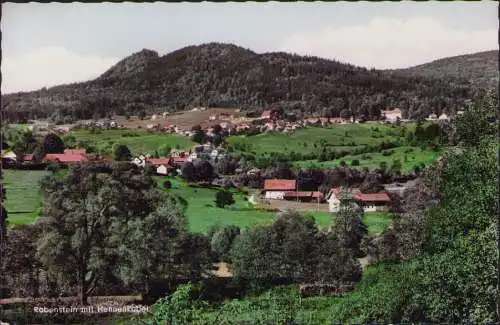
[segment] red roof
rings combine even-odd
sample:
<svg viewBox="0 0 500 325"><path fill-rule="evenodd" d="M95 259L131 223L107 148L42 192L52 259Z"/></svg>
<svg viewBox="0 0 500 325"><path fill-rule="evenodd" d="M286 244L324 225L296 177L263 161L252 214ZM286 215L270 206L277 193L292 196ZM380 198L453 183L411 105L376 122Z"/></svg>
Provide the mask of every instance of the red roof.
<svg viewBox="0 0 500 325"><path fill-rule="evenodd" d="M371 202L390 202L391 200L390 198L386 192L372 193L363 193L357 188L353 188L351 191L352 194L354 199L358 201ZM336 195L337 195L341 192L340 188L333 188L331 191Z"/></svg>
<svg viewBox="0 0 500 325"><path fill-rule="evenodd" d="M291 192L287 192L283 195L286 197L304 197L321 198L322 196L322 194L321 193L317 191L313 192L309 191L289 191Z"/></svg>
<svg viewBox="0 0 500 325"><path fill-rule="evenodd" d="M86 159L85 155L79 154L69 154L65 153L67 154L47 154L44 158L45 161L59 161L63 163L78 162L83 161L87 160Z"/></svg>
<svg viewBox="0 0 500 325"><path fill-rule="evenodd" d="M388 195L388 194L384 192L379 192L381 193L373 193L361 194L361 196L359 198L360 201L379 202L390 202L391 200Z"/></svg>
<svg viewBox="0 0 500 325"><path fill-rule="evenodd" d="M163 157L161 158L150 158L146 160L147 163L156 166L164 165L167 167L172 167L169 165L170 159L171 158Z"/></svg>
<svg viewBox="0 0 500 325"><path fill-rule="evenodd" d="M266 110L262 112L261 117L262 118L270 118L271 116L271 110Z"/></svg>
<svg viewBox="0 0 500 325"><path fill-rule="evenodd" d="M274 179L266 179L264 185L264 189L267 190L295 190L296 188L296 181L294 180Z"/></svg>
<svg viewBox="0 0 500 325"><path fill-rule="evenodd" d="M23 160L26 161L32 161L33 159L33 154L26 154L23 156Z"/></svg>
<svg viewBox="0 0 500 325"><path fill-rule="evenodd" d="M85 155L86 153L86 149L82 148L77 148L75 149L65 149L64 152L66 154L81 154Z"/></svg>
<svg viewBox="0 0 500 325"><path fill-rule="evenodd" d="M173 162L176 163L181 163L189 161L187 159L187 157L172 157Z"/></svg>

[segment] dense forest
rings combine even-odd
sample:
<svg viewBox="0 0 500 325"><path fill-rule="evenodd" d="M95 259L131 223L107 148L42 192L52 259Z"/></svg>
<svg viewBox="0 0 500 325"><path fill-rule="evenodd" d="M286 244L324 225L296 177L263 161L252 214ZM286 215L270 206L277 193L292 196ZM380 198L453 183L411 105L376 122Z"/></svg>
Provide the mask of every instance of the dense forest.
<svg viewBox="0 0 500 325"><path fill-rule="evenodd" d="M461 78L469 80L476 87L493 89L498 87L499 77L499 50L493 50L473 54L450 57L438 60L406 69L394 70L395 73L401 73L407 75L420 76L424 76L440 78L444 76L448 78Z"/></svg>
<svg viewBox="0 0 500 325"><path fill-rule="evenodd" d="M402 71L391 71L368 69L326 59L282 53L269 53L259 54L232 44L209 43L195 46L188 46L160 57L157 52L145 49L122 60L95 80L52 87L25 93L8 94L1 97L6 119L15 120L42 118L55 114L80 119L113 114L137 114L141 112L164 111L174 111L196 106L221 107L239 107L245 110L259 110L278 107L301 116L322 115L336 117L343 110L350 110L354 114L373 118L380 115L380 109L401 108L406 118L426 117L430 113L453 112L463 107L467 100L482 92L469 75L452 76L448 74L427 76L424 70L417 68L410 73ZM477 61L495 64L490 60L484 60L478 57Z"/></svg>

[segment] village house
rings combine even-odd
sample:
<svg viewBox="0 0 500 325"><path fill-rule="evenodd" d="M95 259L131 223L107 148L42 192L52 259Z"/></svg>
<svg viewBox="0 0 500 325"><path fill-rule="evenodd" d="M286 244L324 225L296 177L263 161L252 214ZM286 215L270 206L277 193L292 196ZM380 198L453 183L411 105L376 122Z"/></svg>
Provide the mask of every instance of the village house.
<svg viewBox="0 0 500 325"><path fill-rule="evenodd" d="M396 109L388 110L381 110L381 114L384 119L392 123L397 122L397 121L402 119L402 111L398 108L394 108Z"/></svg>
<svg viewBox="0 0 500 325"><path fill-rule="evenodd" d="M264 110L262 113L260 118L263 119L271 119L272 115L272 111L270 110Z"/></svg>
<svg viewBox="0 0 500 325"><path fill-rule="evenodd" d="M276 199L283 200L285 197L285 193L295 191L297 190L296 185L296 180L274 179L268 179L264 181L265 199Z"/></svg>
<svg viewBox="0 0 500 325"><path fill-rule="evenodd" d="M365 212L372 211L387 211L387 206L391 200L386 192L370 193L362 193L357 187L351 190L352 197ZM329 212L338 212L340 204L340 200L339 197L342 189L338 188L331 189L326 198L329 205Z"/></svg>
<svg viewBox="0 0 500 325"><path fill-rule="evenodd" d="M3 150L1 154L1 160L2 164L7 164L5 165L11 164L15 164L17 161L17 155L11 150Z"/></svg>
<svg viewBox="0 0 500 325"><path fill-rule="evenodd" d="M188 162L188 158L186 157L171 157L169 163L172 166L176 168L182 168L183 165L187 162Z"/></svg>
<svg viewBox="0 0 500 325"><path fill-rule="evenodd" d="M144 155L140 155L134 158L133 159L131 163L134 164L139 167L145 167L147 157Z"/></svg>
<svg viewBox="0 0 500 325"><path fill-rule="evenodd" d="M442 113L438 118L439 121L445 121L449 120L449 117L444 113Z"/></svg>
<svg viewBox="0 0 500 325"><path fill-rule="evenodd" d="M82 162L87 160L86 154L74 153L64 153L60 154L46 154L44 158L43 157L43 162L59 162L65 164L72 164Z"/></svg>
<svg viewBox="0 0 500 325"><path fill-rule="evenodd" d="M23 162L33 162L34 156L33 154L25 154L23 157Z"/></svg>
<svg viewBox="0 0 500 325"><path fill-rule="evenodd" d="M148 158L145 160L147 165L151 165L155 167L156 169L156 173L162 175L168 175L169 171L170 171L174 168L170 163L171 160L170 157L162 157L158 158Z"/></svg>
<svg viewBox="0 0 500 325"><path fill-rule="evenodd" d="M436 121L438 118L439 117L435 114L433 113L429 115L426 119L428 121Z"/></svg>

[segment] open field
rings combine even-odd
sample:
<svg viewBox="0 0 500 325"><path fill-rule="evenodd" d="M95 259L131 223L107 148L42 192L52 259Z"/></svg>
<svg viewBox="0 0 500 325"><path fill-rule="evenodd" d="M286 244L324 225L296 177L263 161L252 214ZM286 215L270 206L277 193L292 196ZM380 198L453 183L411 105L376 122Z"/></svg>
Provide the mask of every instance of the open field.
<svg viewBox="0 0 500 325"><path fill-rule="evenodd" d="M388 156L384 156L382 152L375 152L367 154L353 155L349 155L335 160L320 162L317 160L312 160L298 161L293 163L294 167L305 168L332 168L338 166L342 160L352 167L352 160L359 160L359 165L355 167L378 168L383 161L386 162L387 166L391 167L393 160L398 160L401 162L403 171L411 171L416 166L423 164L427 165L436 160L440 153L415 147L408 147L404 146L393 149L383 150L388 152L393 150L395 152Z"/></svg>
<svg viewBox="0 0 500 325"><path fill-rule="evenodd" d="M334 125L327 127L311 127L300 129L290 133L279 133L275 132L260 134L252 136L235 136L228 139L229 144L244 140L250 147L249 151L258 154L277 152L284 153L292 151L306 153L315 151L314 144L323 139L331 149L348 151L358 146L371 145L375 145L385 141L396 141L400 136L404 136L404 128L409 131L414 128L414 124L407 124L404 126L396 126L380 124L346 124L344 125Z"/></svg>
<svg viewBox="0 0 500 325"><path fill-rule="evenodd" d="M42 204L42 199L40 191L39 180L49 173L45 171L33 170L21 170L3 169L4 183L7 192L6 194L5 207L7 210L9 223L12 225L33 223L39 215Z"/></svg>
<svg viewBox="0 0 500 325"><path fill-rule="evenodd" d="M114 130L103 130L94 134L89 130L76 130L69 133L74 136L77 141L83 141L96 147L96 150L110 154L113 144L117 143L126 145L131 150L132 154L137 155L143 153L153 152L164 145L168 145L172 148L189 148L195 144L191 141L189 137L172 134L165 134L158 132L150 132L143 130L133 130L118 129Z"/></svg>
<svg viewBox="0 0 500 325"><path fill-rule="evenodd" d="M235 204L223 209L215 207L215 199L216 189L198 187L189 185L178 178L164 177L157 177L158 184L162 186L164 180L170 180L172 183L172 187L169 192L181 198L184 204L185 210L185 214L188 218L189 230L195 232L205 232L211 226L216 224L227 225L236 225L240 227L244 227L269 223L273 221L275 214L270 212L262 211L255 209L249 202L244 200L244 194L235 192L234 194Z"/></svg>
<svg viewBox="0 0 500 325"><path fill-rule="evenodd" d="M157 177L156 179L161 187L164 180L170 180L172 183L172 187L169 191L181 198L184 203L185 209L185 214L187 217L190 231L197 232L205 232L212 225L218 224L225 225L235 225L241 228L273 223L276 213L259 210L244 199L244 194L236 192L234 194L235 204L229 207L222 209L216 207L214 202L217 189L196 187L190 186L177 178L165 177ZM390 222L390 216L388 213L374 212L367 212L365 215L365 222L370 233L377 233L386 229ZM314 216L319 227L326 227L330 224L332 217L331 213L324 211L304 210L301 212Z"/></svg>

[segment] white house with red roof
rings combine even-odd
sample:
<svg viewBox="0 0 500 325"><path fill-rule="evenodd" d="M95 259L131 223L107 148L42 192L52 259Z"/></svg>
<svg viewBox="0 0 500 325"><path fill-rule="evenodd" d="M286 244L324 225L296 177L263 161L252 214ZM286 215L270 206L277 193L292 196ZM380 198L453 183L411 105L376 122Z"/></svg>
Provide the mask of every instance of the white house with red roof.
<svg viewBox="0 0 500 325"><path fill-rule="evenodd" d="M159 158L146 158L145 162L149 165L156 167L156 173L162 175L168 175L168 172L175 168L170 164L171 158L169 157L161 157Z"/></svg>
<svg viewBox="0 0 500 325"><path fill-rule="evenodd" d="M363 193L357 188L352 188L351 192L353 199L362 207L365 212L374 211L383 211L387 209L387 205L392 201L386 192L370 193ZM340 198L339 196L341 192L341 188L334 188L330 190L327 196L327 201L329 205L329 212L338 212L340 204Z"/></svg>
<svg viewBox="0 0 500 325"><path fill-rule="evenodd" d="M276 179L268 179L264 181L265 199L278 199L283 200L287 192L292 192L297 190L296 185L296 180Z"/></svg>

